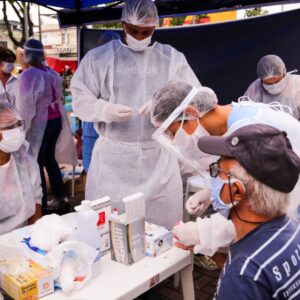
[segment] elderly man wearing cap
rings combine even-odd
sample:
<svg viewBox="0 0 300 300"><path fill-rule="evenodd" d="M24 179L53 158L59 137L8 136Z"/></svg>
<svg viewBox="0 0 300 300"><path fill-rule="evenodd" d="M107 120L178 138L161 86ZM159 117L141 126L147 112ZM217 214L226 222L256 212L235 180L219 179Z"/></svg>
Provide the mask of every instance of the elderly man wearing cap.
<svg viewBox="0 0 300 300"><path fill-rule="evenodd" d="M159 19L156 6L152 0L126 0L121 19L124 31L125 40L114 40L88 52L82 60L72 80L71 85L74 111L78 117L84 121L94 122L95 130L101 134L101 138L96 141L87 177L86 198L92 200L107 196L111 196L112 206L124 213L124 205L122 201L124 197L137 192L144 192L146 204L146 219L153 223L166 226L173 226L183 214L182 199L182 184L180 176L178 163L175 157L169 153L151 138L155 128L151 123L148 107L153 95L164 83L173 78L182 78L199 87L199 82L183 55L171 46L151 41L155 27L159 25Z"/></svg>
<svg viewBox="0 0 300 300"><path fill-rule="evenodd" d="M219 280L217 291L217 299L298 299L300 295L299 283L300 279L299 267L300 263L300 225L287 217L286 212L289 196L299 178L300 166L300 158L293 152L290 142L285 133L267 125L255 124L240 128L226 137L209 136L200 138L198 144L201 151L222 157L210 166L212 201L219 212L232 220L237 234L234 242L230 247L227 260ZM199 241L196 223L190 222L175 227L174 232L178 240L177 246L186 249L192 249Z"/></svg>

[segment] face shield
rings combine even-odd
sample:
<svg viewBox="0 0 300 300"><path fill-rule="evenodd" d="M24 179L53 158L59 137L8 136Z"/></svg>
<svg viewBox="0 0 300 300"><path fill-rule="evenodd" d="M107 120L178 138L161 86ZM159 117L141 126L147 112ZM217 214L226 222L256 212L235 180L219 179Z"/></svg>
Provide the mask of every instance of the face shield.
<svg viewBox="0 0 300 300"><path fill-rule="evenodd" d="M218 157L207 154L201 151L198 147L198 141L200 137L210 135L201 125L199 119L209 111L201 112L200 113L193 103L194 98L198 92L198 88L194 87L180 104L159 127L152 136L152 138L176 156L181 161L196 171L201 175L205 172L209 170L209 165L218 159ZM152 119L153 124L160 125L157 121Z"/></svg>

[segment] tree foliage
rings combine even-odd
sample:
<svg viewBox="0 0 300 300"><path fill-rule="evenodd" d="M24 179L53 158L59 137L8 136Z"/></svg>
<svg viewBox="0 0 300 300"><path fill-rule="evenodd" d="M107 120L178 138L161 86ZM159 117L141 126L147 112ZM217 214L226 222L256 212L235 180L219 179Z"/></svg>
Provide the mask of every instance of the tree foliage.
<svg viewBox="0 0 300 300"><path fill-rule="evenodd" d="M245 17L253 17L257 16L264 15L268 14L268 11L267 10L263 10L261 7L256 7L252 9L247 9L245 13Z"/></svg>
<svg viewBox="0 0 300 300"><path fill-rule="evenodd" d="M4 18L4 22L8 32L9 37L14 44L14 45L18 47L22 47L26 40L25 27L25 9L27 9L28 21L28 36L32 36L33 34L33 24L30 17L30 4L25 5L25 3L13 0L3 0L2 3L2 9ZM15 37L13 32L12 27L8 19L8 15L7 10L8 10L8 6L11 6L18 18L21 24L22 30L22 34L20 39L19 40Z"/></svg>

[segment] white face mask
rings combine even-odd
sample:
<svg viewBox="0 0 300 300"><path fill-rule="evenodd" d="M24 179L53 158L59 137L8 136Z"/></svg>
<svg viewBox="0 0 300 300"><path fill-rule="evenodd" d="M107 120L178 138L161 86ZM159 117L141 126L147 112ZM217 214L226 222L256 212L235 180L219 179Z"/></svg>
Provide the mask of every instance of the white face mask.
<svg viewBox="0 0 300 300"><path fill-rule="evenodd" d="M0 142L0 150L1 150L6 153L11 153L17 151L25 141L25 132L19 127L17 127L12 129L1 131L2 135L2 139Z"/></svg>
<svg viewBox="0 0 300 300"><path fill-rule="evenodd" d="M132 50L138 52L143 51L150 45L151 41L152 35L142 40L138 40L133 37L126 32L126 39L128 47Z"/></svg>
<svg viewBox="0 0 300 300"><path fill-rule="evenodd" d="M9 74L14 70L14 63L4 62L3 63L2 69L4 73Z"/></svg>
<svg viewBox="0 0 300 300"><path fill-rule="evenodd" d="M264 89L270 94L273 95L280 94L284 89L286 85L286 76L285 76L278 82L274 84L263 84Z"/></svg>
<svg viewBox="0 0 300 300"><path fill-rule="evenodd" d="M175 135L174 139L172 143L175 147L179 148L181 154L186 157L193 160L198 160L202 158L207 157L208 155L200 150L198 146L198 142L199 138L205 136L209 136L209 134L199 123L199 119L198 121L198 125L195 131L191 135L187 134L183 128L183 120L180 127L177 131Z"/></svg>

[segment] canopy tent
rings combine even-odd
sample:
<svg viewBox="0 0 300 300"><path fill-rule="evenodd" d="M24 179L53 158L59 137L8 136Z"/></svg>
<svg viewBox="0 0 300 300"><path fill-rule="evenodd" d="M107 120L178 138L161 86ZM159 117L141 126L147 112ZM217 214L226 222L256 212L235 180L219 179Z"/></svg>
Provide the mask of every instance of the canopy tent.
<svg viewBox="0 0 300 300"><path fill-rule="evenodd" d="M63 1L59 0L22 0L20 1L34 3L46 6L56 6L62 8L67 8L67 10L57 10L60 26L63 27L95 23L114 21L120 20L122 7L118 4L123 4L123 0L116 2L116 0L67 0ZM300 2L300 0L277 1L267 0L201 0L155 0L159 14L161 18L182 15L200 14L201 13L214 12L258 6L294 3ZM92 6L96 6L101 5L103 6L90 8ZM102 4L112 4L106 6Z"/></svg>

